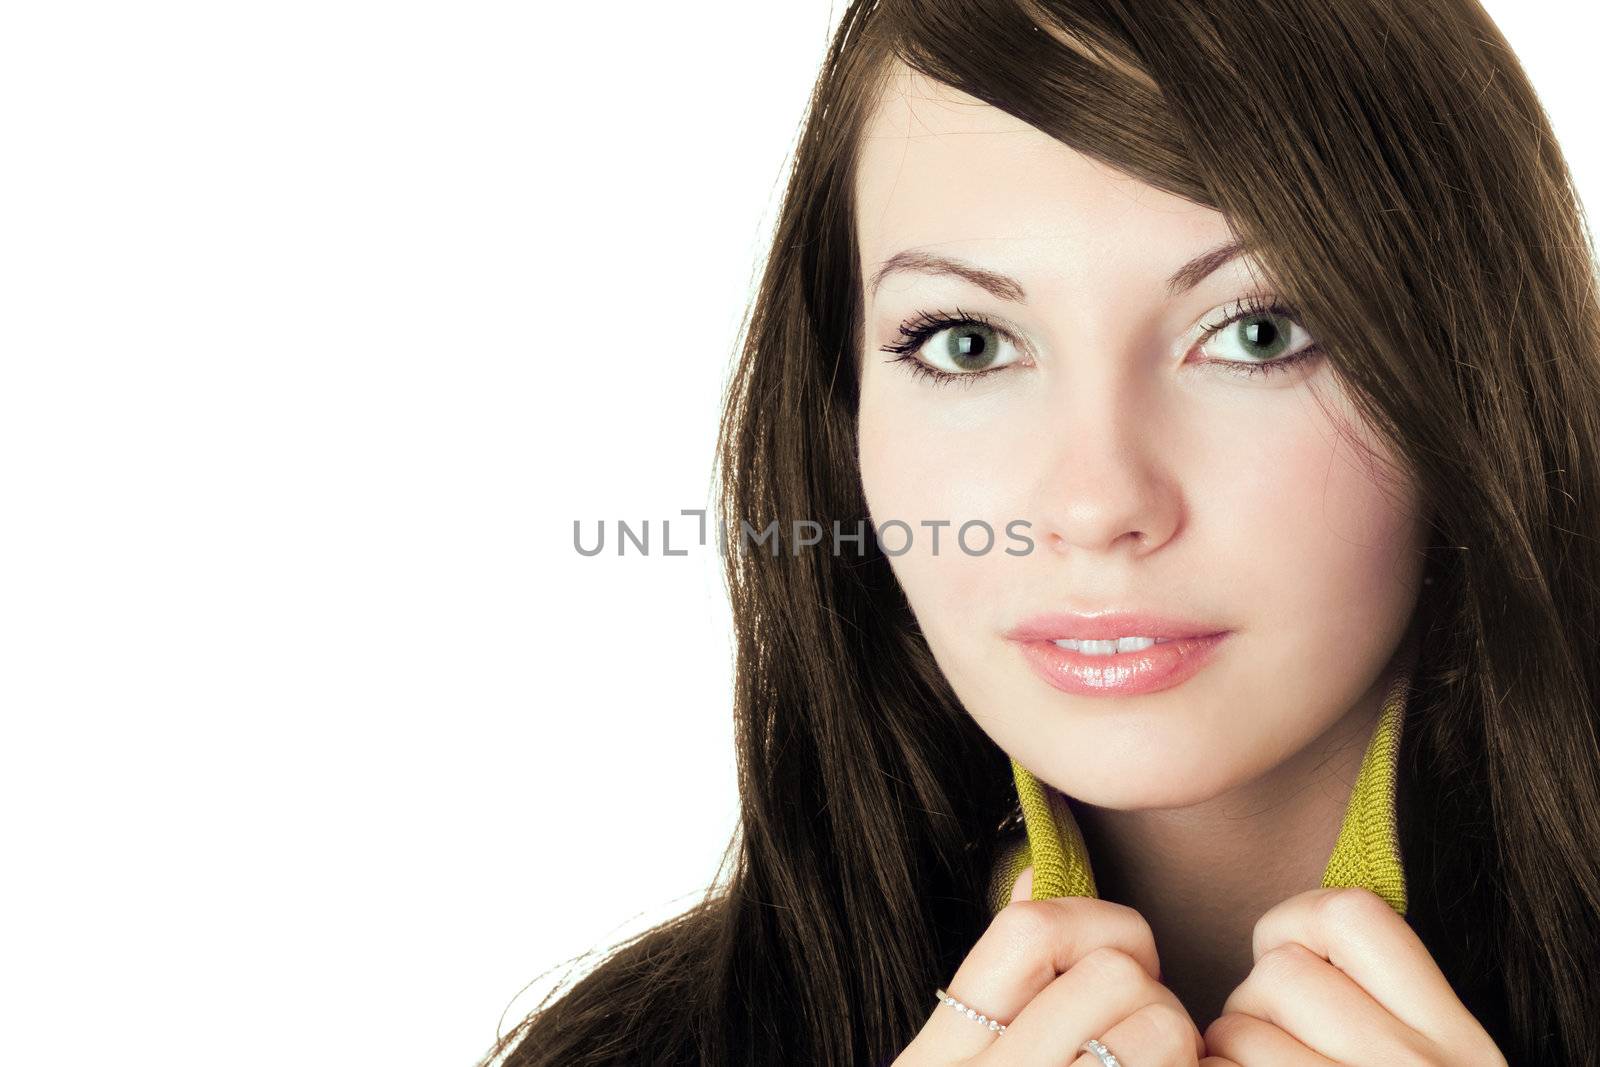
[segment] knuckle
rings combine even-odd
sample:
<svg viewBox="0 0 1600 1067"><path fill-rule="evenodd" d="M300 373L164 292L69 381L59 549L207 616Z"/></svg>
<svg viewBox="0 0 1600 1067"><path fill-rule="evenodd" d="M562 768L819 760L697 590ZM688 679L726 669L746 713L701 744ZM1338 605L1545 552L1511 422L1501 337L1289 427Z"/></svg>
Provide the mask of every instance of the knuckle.
<svg viewBox="0 0 1600 1067"><path fill-rule="evenodd" d="M1071 922L1087 922L1094 921L1108 905L1107 902L1088 897L1070 895L1050 898L1038 902L1045 908L1057 916Z"/></svg>
<svg viewBox="0 0 1600 1067"><path fill-rule="evenodd" d="M1296 942L1284 942L1263 953L1257 960L1254 969L1267 979L1273 981L1291 980L1304 972L1315 955L1304 946Z"/></svg>
<svg viewBox="0 0 1600 1067"><path fill-rule="evenodd" d="M1007 904L996 916L991 925L1009 946L1024 947L1049 938L1057 923L1055 912L1049 906L1047 901L1019 900Z"/></svg>
<svg viewBox="0 0 1600 1067"><path fill-rule="evenodd" d="M1122 950L1111 946L1100 946L1083 956L1076 967L1085 967L1094 975L1109 983L1119 984L1136 983L1149 979L1149 975L1138 961Z"/></svg>
<svg viewBox="0 0 1600 1067"><path fill-rule="evenodd" d="M1090 898L1068 896L1041 900L1023 899L1008 903L996 916L993 923L1004 928L1006 937L1019 943L1027 943L1045 939L1058 939L1063 930L1093 923L1103 902Z"/></svg>
<svg viewBox="0 0 1600 1067"><path fill-rule="evenodd" d="M1165 1001L1144 1005L1128 1018L1138 1017L1153 1037L1153 1045L1165 1049L1192 1050L1195 1027L1187 1014Z"/></svg>
<svg viewBox="0 0 1600 1067"><path fill-rule="evenodd" d="M1112 904L1113 907L1119 909L1125 916L1127 921L1136 927L1138 937L1140 941L1153 947L1155 943L1154 931L1146 917L1139 911L1129 906L1118 904Z"/></svg>
<svg viewBox="0 0 1600 1067"><path fill-rule="evenodd" d="M1346 930L1359 928L1371 924L1376 914L1374 908L1388 909L1388 905L1372 891L1363 887L1344 887L1320 897L1316 904L1315 909L1318 919L1325 928L1333 930Z"/></svg>
<svg viewBox="0 0 1600 1067"><path fill-rule="evenodd" d="M1236 1012L1225 1012L1214 1019L1206 1028L1202 1036L1207 1046L1224 1045L1235 1039L1248 1024L1246 1015Z"/></svg>

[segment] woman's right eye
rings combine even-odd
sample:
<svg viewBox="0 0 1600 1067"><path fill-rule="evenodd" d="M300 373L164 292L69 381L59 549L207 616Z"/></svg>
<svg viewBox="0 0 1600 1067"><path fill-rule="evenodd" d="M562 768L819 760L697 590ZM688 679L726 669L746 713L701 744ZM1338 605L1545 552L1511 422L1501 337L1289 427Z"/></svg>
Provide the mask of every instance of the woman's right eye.
<svg viewBox="0 0 1600 1067"><path fill-rule="evenodd" d="M958 379L970 381L1007 366L1021 357L1020 347L1007 331L975 317L924 314L899 326L902 341L884 347L883 351L897 354L896 362L905 362L913 373L927 376L942 382Z"/></svg>

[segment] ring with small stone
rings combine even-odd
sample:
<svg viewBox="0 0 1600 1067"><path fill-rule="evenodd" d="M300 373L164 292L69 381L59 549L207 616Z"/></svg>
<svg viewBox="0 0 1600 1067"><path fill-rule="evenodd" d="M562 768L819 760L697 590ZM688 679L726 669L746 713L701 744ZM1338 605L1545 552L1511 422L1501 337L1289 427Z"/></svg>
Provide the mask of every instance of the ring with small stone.
<svg viewBox="0 0 1600 1067"><path fill-rule="evenodd" d="M990 1030L1002 1035L1006 1029L1006 1025L981 1013L959 1001L941 988L936 990L937 995L942 1003L951 1007L960 1015L984 1025Z"/></svg>
<svg viewBox="0 0 1600 1067"><path fill-rule="evenodd" d="M1080 1046L1080 1051L1089 1051L1098 1057L1103 1067L1121 1067L1121 1063L1108 1047L1098 1040L1090 1038Z"/></svg>

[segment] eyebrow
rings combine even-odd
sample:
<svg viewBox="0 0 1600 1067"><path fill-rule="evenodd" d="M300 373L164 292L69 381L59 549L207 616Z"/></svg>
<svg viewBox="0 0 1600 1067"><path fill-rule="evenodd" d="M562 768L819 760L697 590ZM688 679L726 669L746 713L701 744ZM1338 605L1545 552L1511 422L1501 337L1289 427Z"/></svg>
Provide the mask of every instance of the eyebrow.
<svg viewBox="0 0 1600 1067"><path fill-rule="evenodd" d="M1182 295L1195 287L1206 277L1228 262L1244 253L1246 249L1242 241L1233 239L1204 252L1185 263L1167 279L1166 285L1170 298Z"/></svg>
<svg viewBox="0 0 1600 1067"><path fill-rule="evenodd" d="M899 272L959 276L1000 299L1026 304L1025 290L1019 282L1009 276L983 268L953 257L913 250L904 250L887 259L874 274L869 285L869 292L875 294L884 278L890 274ZM1174 271L1165 284L1170 297L1176 297L1194 288L1206 277L1245 251L1244 243L1236 239L1226 242L1196 256Z"/></svg>

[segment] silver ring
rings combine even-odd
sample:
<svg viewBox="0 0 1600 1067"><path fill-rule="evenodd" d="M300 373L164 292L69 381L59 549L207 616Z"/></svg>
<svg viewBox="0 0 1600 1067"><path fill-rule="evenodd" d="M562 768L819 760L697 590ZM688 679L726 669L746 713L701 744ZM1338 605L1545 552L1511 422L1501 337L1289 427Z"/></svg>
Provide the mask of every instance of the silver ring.
<svg viewBox="0 0 1600 1067"><path fill-rule="evenodd" d="M951 1007L959 1014L976 1021L999 1034L1003 1034L1007 1026L963 1004L941 988L936 990L937 995L942 1003Z"/></svg>
<svg viewBox="0 0 1600 1067"><path fill-rule="evenodd" d="M1103 1067L1122 1067L1121 1063L1108 1047L1098 1040L1091 1038L1086 1041L1080 1047L1080 1051L1089 1051L1098 1057Z"/></svg>

